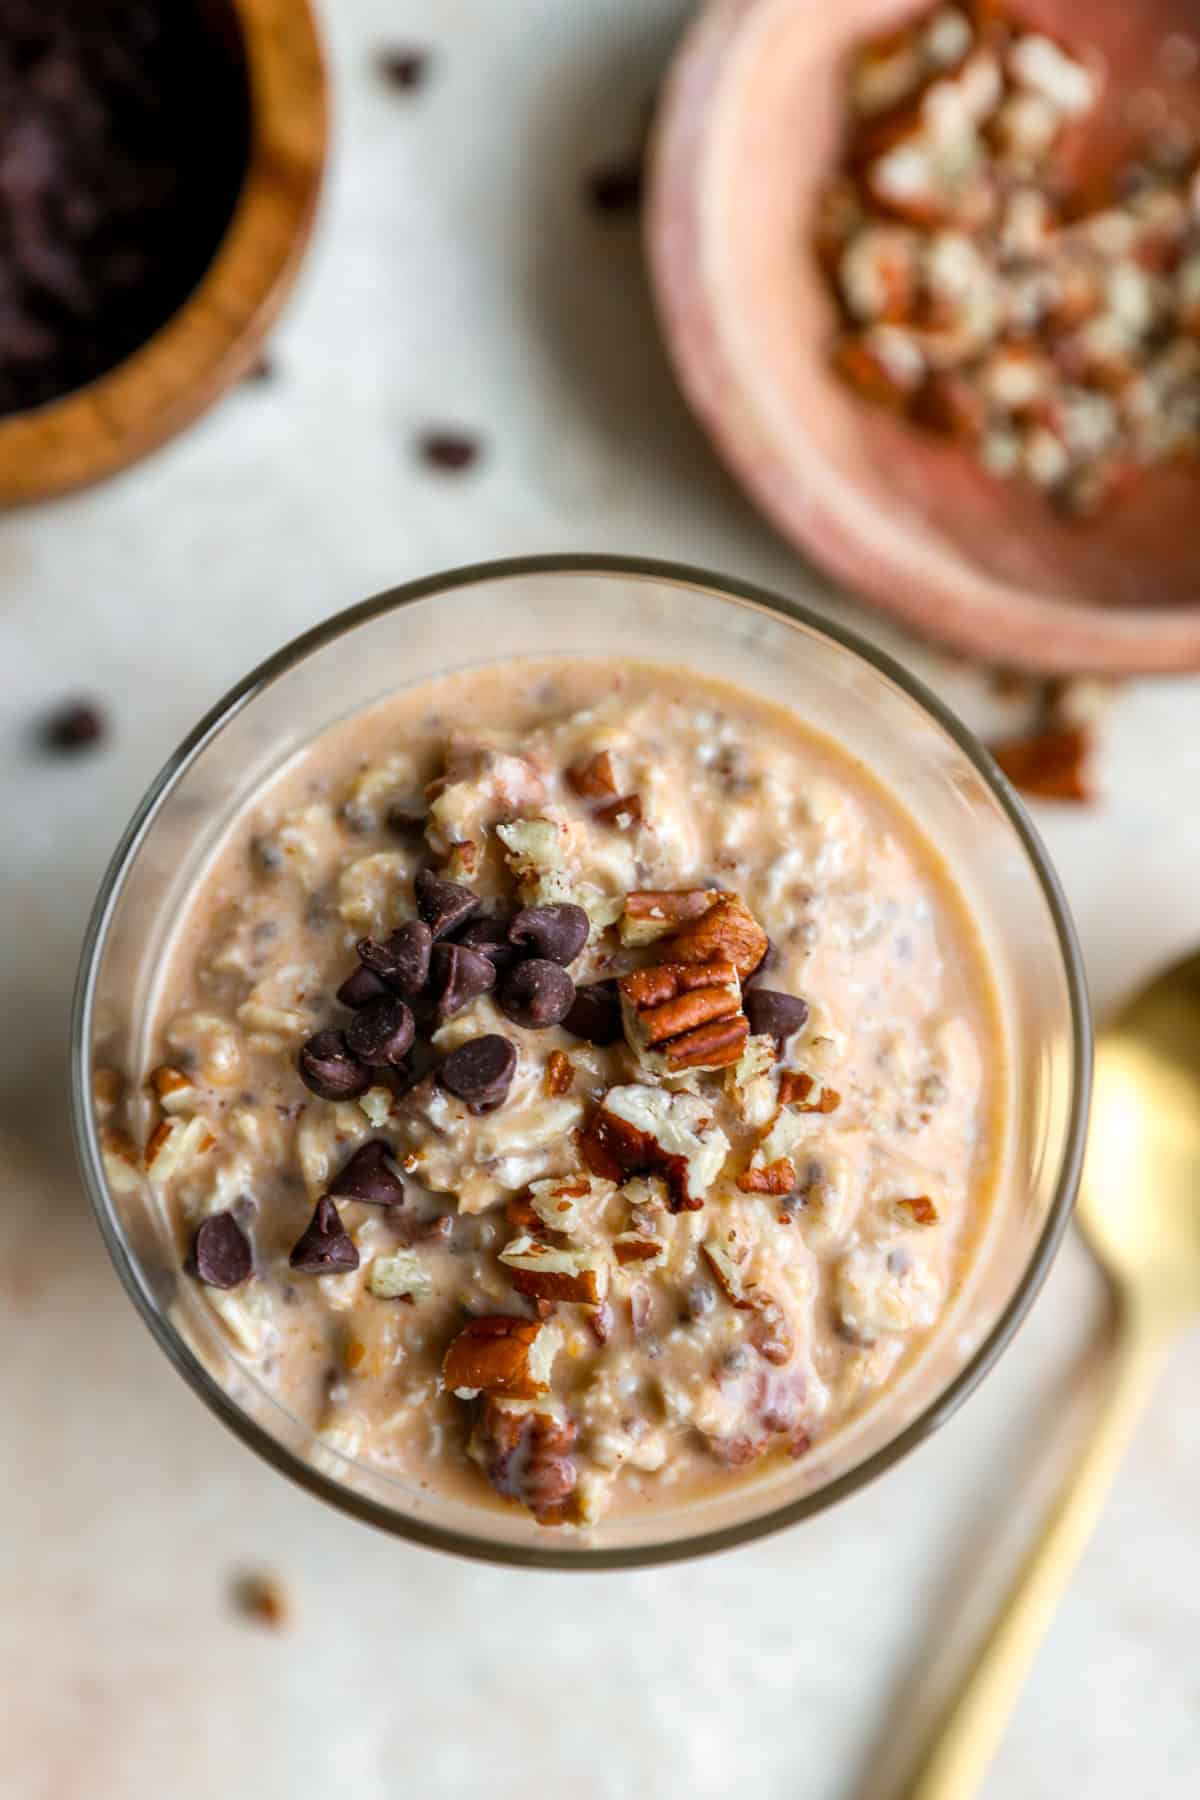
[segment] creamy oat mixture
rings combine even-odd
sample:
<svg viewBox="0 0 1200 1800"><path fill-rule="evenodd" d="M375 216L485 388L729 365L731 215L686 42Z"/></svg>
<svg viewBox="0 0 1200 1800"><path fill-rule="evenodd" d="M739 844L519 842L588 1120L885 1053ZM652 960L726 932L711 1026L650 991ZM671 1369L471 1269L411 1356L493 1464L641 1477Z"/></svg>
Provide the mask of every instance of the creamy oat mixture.
<svg viewBox="0 0 1200 1800"><path fill-rule="evenodd" d="M189 904L164 981L151 1065L124 1092L111 1071L97 1076L113 1183L152 1182L190 1281L257 1376L331 1447L434 1490L527 1508L545 1525L589 1524L607 1510L662 1507L809 1453L892 1385L948 1311L987 1219L1002 1133L1007 1081L994 991L971 920L939 859L884 788L826 740L746 693L662 668L594 661L491 667L401 695L322 738L237 826Z"/></svg>

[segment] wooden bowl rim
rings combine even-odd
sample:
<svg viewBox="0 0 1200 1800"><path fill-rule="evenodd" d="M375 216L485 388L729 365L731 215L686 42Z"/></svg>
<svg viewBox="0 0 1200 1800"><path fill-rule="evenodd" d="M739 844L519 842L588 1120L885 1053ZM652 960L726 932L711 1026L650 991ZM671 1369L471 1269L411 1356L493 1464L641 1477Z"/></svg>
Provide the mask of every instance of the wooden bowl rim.
<svg viewBox="0 0 1200 1800"><path fill-rule="evenodd" d="M240 33L251 97L250 143L246 172L231 220L200 283L171 317L130 355L93 382L43 406L0 419L0 507L45 500L108 477L141 458L191 423L248 371L295 278L311 232L328 149L328 78L311 0L229 0Z"/></svg>
<svg viewBox="0 0 1200 1800"><path fill-rule="evenodd" d="M817 443L807 441L803 463L783 457L770 422L753 407L740 380L709 271L710 198L708 153L725 99L725 76L737 66L758 12L780 0L711 0L687 31L664 82L651 142L645 245L655 303L670 358L687 400L721 456L749 497L782 535L854 589L920 632L986 659L1054 671L1104 674L1165 673L1200 667L1200 608L1159 612L1129 607L1089 607L994 580L951 552L923 558L919 571L888 551L887 534L866 536L833 499Z"/></svg>

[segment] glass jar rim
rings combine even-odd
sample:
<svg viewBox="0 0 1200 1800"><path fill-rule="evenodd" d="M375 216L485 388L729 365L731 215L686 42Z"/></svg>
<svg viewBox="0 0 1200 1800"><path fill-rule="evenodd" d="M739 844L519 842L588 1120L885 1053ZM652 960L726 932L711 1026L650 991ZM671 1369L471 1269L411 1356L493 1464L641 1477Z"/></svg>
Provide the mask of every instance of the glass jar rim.
<svg viewBox="0 0 1200 1800"><path fill-rule="evenodd" d="M281 646L229 689L176 748L143 795L106 868L85 932L74 992L70 1032L71 1113L77 1160L102 1236L123 1286L162 1350L203 1401L246 1445L314 1496L392 1535L468 1558L511 1566L589 1570L644 1567L675 1562L748 1543L822 1511L882 1474L940 1428L982 1381L1014 1336L1046 1278L1070 1218L1083 1163L1091 1082L1092 1022L1082 954L1062 886L1028 812L981 742L931 690L892 656L841 624L753 583L673 561L595 553L555 553L471 563L401 584L342 610ZM500 1542L395 1511L299 1458L242 1410L214 1377L148 1294L112 1203L103 1167L90 1078L90 1045L96 980L111 923L128 873L157 816L177 784L210 742L272 683L313 654L388 612L475 585L524 577L583 575L644 579L704 590L725 602L803 627L865 663L901 690L946 734L983 782L1021 846L1046 905L1062 962L1071 1025L1071 1094L1061 1160L1045 1222L1016 1288L995 1323L951 1381L904 1427L863 1461L822 1486L743 1521L665 1542L622 1547L535 1545Z"/></svg>

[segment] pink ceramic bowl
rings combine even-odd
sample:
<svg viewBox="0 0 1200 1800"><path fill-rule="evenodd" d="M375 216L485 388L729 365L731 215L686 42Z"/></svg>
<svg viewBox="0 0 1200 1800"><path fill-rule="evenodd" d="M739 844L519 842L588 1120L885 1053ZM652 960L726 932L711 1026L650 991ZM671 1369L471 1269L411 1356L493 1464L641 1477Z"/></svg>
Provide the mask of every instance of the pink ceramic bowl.
<svg viewBox="0 0 1200 1800"><path fill-rule="evenodd" d="M1057 519L1035 492L985 476L968 453L862 403L833 377L826 360L834 309L808 244L813 200L838 153L847 48L929 9L929 0L712 0L685 39L667 83L656 127L648 220L648 254L663 327L682 387L717 448L756 503L784 535L847 582L915 627L991 660L1047 669L1119 674L1200 668L1200 482L1193 468L1156 474L1108 514L1082 524ZM1197 0L1025 0L1013 9L1024 22L1101 51L1107 68L1106 96L1086 149L1093 169L1115 158L1156 104L1200 121L1200 76L1163 73L1182 59L1160 54L1172 33L1200 41Z"/></svg>

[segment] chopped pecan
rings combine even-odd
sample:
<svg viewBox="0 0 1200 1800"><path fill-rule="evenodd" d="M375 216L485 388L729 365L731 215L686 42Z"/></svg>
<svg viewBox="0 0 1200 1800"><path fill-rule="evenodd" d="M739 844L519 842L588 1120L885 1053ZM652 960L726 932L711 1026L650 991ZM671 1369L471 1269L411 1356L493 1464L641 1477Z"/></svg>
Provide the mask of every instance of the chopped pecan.
<svg viewBox="0 0 1200 1800"><path fill-rule="evenodd" d="M505 1207L505 1220L508 1225L519 1232L535 1233L543 1228L543 1221L535 1210L530 1199L524 1195L514 1195L508 1201Z"/></svg>
<svg viewBox="0 0 1200 1800"><path fill-rule="evenodd" d="M498 1315L472 1318L450 1343L444 1356L443 1375L445 1386L454 1392L472 1394L479 1391L531 1399L548 1391L549 1373L559 1341L537 1320Z"/></svg>
<svg viewBox="0 0 1200 1800"><path fill-rule="evenodd" d="M619 928L621 942L628 946L642 946L657 941L688 921L708 911L720 897L719 890L697 889L675 891L645 890L633 891L626 896Z"/></svg>
<svg viewBox="0 0 1200 1800"><path fill-rule="evenodd" d="M606 800L617 794L617 782L611 752L604 750L596 753L582 763L573 765L567 770L565 778L571 789L582 798Z"/></svg>
<svg viewBox="0 0 1200 1800"><path fill-rule="evenodd" d="M580 1152L588 1168L599 1176L619 1182L630 1176L661 1174L666 1183L671 1211L697 1210L722 1166L729 1147L725 1134L715 1127L698 1097L633 1084L610 1090L579 1139Z"/></svg>
<svg viewBox="0 0 1200 1800"><path fill-rule="evenodd" d="M780 1075L779 1090L779 1099L782 1106L787 1106L798 1112L829 1114L837 1110L840 1105L842 1096L838 1090L824 1085L814 1094L818 1084L814 1077L804 1071L785 1071Z"/></svg>
<svg viewBox="0 0 1200 1800"><path fill-rule="evenodd" d="M598 1343L602 1345L606 1344L611 1336L615 1321L614 1310L607 1300L591 1309L587 1316L589 1326Z"/></svg>
<svg viewBox="0 0 1200 1800"><path fill-rule="evenodd" d="M178 1069L168 1065L161 1065L152 1071L146 1082L147 1087L161 1103L165 1103L169 1097L183 1090L193 1088L195 1084L191 1078Z"/></svg>
<svg viewBox="0 0 1200 1800"><path fill-rule="evenodd" d="M1055 727L991 745L991 753L1008 779L1021 791L1037 798L1087 804L1093 797L1088 768L1092 745L1092 733L1085 724Z"/></svg>
<svg viewBox="0 0 1200 1800"><path fill-rule="evenodd" d="M894 1204L895 1210L911 1222L920 1225L932 1225L938 1222L939 1213L928 1195L914 1197L898 1199Z"/></svg>
<svg viewBox="0 0 1200 1800"><path fill-rule="evenodd" d="M696 965L675 963L651 966L626 976L618 982L628 1036L634 1048L644 1055L649 1050L661 1058L661 1072L670 1073L691 1068L716 1069L737 1062L750 1028L742 1010L740 988L733 964L723 960Z"/></svg>
<svg viewBox="0 0 1200 1800"><path fill-rule="evenodd" d="M632 793L620 797L596 808L594 816L598 822L624 830L641 823L644 815L640 794Z"/></svg>
<svg viewBox="0 0 1200 1800"><path fill-rule="evenodd" d="M552 1050L548 1056L544 1076L544 1083L547 1093L552 1097L560 1097L568 1091L574 1078L574 1066L569 1056L563 1050Z"/></svg>
<svg viewBox="0 0 1200 1800"><path fill-rule="evenodd" d="M692 918L673 934L671 948L672 961L692 964L725 961L732 963L742 979L748 978L764 959L768 948L768 936L737 894L721 894L708 910Z"/></svg>
<svg viewBox="0 0 1200 1800"><path fill-rule="evenodd" d="M547 1411L513 1407L489 1398L484 1404L471 1443L491 1484L501 1496L525 1506L544 1525L558 1525L569 1517L578 1474L571 1456L578 1432L574 1422Z"/></svg>
<svg viewBox="0 0 1200 1800"><path fill-rule="evenodd" d="M666 1245L659 1239L645 1236L636 1232L622 1233L613 1240L613 1252L618 1266L664 1262L666 1255Z"/></svg>
<svg viewBox="0 0 1200 1800"><path fill-rule="evenodd" d="M737 1187L744 1192L782 1196L792 1193L796 1185L796 1169L789 1158L781 1158L763 1167L748 1167L736 1180Z"/></svg>
<svg viewBox="0 0 1200 1800"><path fill-rule="evenodd" d="M500 1253L500 1261L512 1271L513 1283L518 1292L529 1298L596 1305L604 1299L608 1284L609 1266L601 1251L552 1245L529 1236L522 1236L511 1241Z"/></svg>

